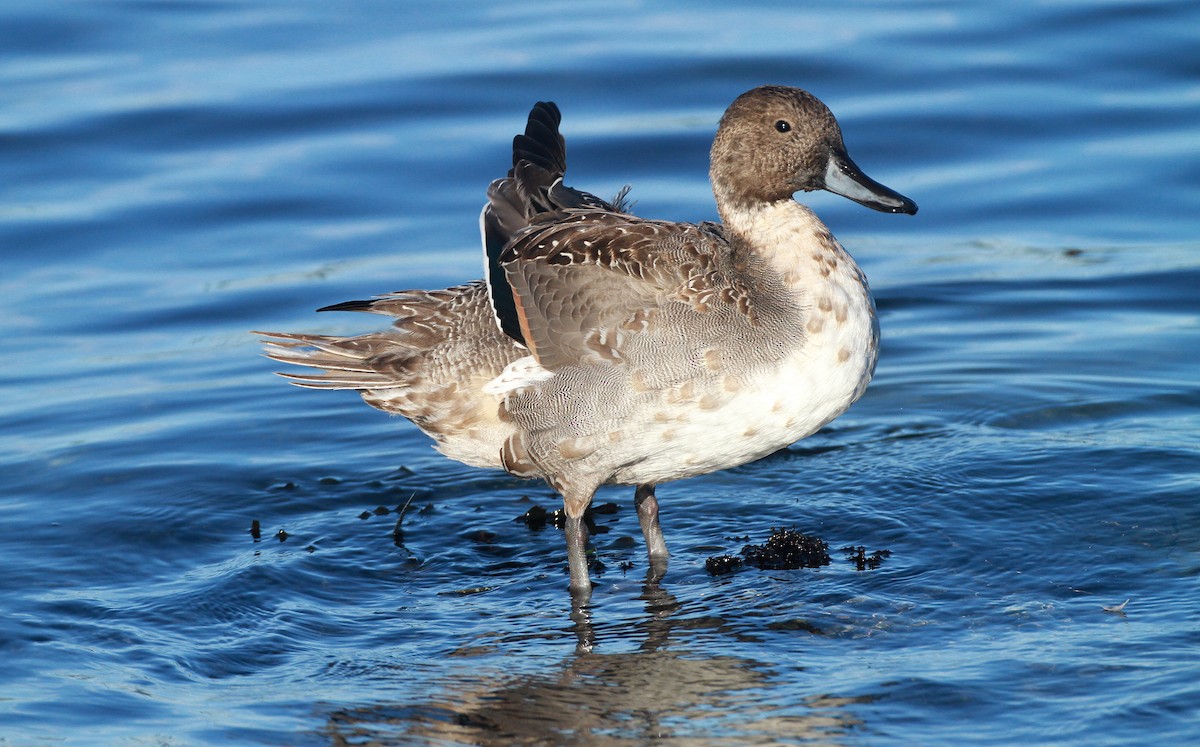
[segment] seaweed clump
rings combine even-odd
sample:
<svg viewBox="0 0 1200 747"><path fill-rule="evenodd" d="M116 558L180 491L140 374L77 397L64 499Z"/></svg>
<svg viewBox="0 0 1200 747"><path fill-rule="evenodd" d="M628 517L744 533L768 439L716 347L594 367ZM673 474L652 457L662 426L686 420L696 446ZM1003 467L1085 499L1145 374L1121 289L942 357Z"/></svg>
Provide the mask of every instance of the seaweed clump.
<svg viewBox="0 0 1200 747"><path fill-rule="evenodd" d="M706 571L713 576L721 575L731 573L738 570L742 567L743 563L742 558L732 555L719 555L709 557L705 562Z"/></svg>
<svg viewBox="0 0 1200 747"><path fill-rule="evenodd" d="M762 570L789 570L801 568L816 568L830 564L829 545L818 537L805 534L795 529L773 528L767 541L762 544L747 544L741 549L740 557L733 555L721 555L709 557L706 561L705 568L713 576L736 572L744 565L754 566Z"/></svg>
<svg viewBox="0 0 1200 747"><path fill-rule="evenodd" d="M802 568L816 568L830 564L829 545L823 540L814 536L804 534L795 529L773 528L770 536L763 545L746 545L741 552L747 564L766 570L788 570Z"/></svg>
<svg viewBox="0 0 1200 747"><path fill-rule="evenodd" d="M879 568L884 559L891 556L891 551L887 550L877 550L868 554L865 547L861 546L849 546L841 548L841 552L845 553L846 559L853 563L858 571L874 570Z"/></svg>
<svg viewBox="0 0 1200 747"><path fill-rule="evenodd" d="M540 505L534 503L523 515L516 517L513 521L524 523L531 531L540 531L550 524L561 530L565 525L566 515L563 509L548 510ZM591 534L604 533L609 532L609 527L595 524L595 516L616 514L619 510L619 506L615 503L591 504L586 510L583 518Z"/></svg>

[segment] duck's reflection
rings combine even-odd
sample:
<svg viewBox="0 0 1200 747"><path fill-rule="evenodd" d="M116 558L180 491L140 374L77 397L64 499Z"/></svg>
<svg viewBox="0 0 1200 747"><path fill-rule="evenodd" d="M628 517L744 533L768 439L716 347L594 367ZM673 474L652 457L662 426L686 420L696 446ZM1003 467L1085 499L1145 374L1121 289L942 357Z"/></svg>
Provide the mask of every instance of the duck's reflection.
<svg viewBox="0 0 1200 747"><path fill-rule="evenodd" d="M844 709L852 701L819 695L796 704L793 693L775 693L767 664L734 656L704 656L671 639L674 633L699 627L721 627L721 620L681 619L677 600L654 580L648 580L640 594L648 614L640 627L644 636L637 652L602 653L587 605L576 606L571 617L579 642L576 653L555 671L510 678L498 673L468 682L448 683L441 698L423 703L385 704L335 712L328 720L333 745L393 745L418 743L492 745L634 745L664 739L691 745L737 745L790 743L805 740L831 745L859 723Z"/></svg>
<svg viewBox="0 0 1200 747"><path fill-rule="evenodd" d="M662 587L659 582L666 568L666 561L659 558L657 562L652 561L639 598L644 602L648 617L643 627L646 631L646 639L639 648L644 651L656 650L665 642L672 626L669 619L680 605L676 598ZM581 655L592 653L596 640L595 631L592 623L591 588L581 591L571 589L571 618L577 639L576 653Z"/></svg>

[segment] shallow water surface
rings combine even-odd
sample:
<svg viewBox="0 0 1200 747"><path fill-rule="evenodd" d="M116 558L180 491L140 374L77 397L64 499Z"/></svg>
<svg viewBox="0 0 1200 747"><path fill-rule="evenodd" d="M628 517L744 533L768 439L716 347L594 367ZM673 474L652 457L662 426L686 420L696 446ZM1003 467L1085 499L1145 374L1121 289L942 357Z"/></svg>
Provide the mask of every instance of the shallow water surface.
<svg viewBox="0 0 1200 747"><path fill-rule="evenodd" d="M0 9L1 328L7 346L0 372L0 745L118 744L691 745L1183 744L1200 742L1200 302L1198 6L1189 2L957 4L722 3L516 4L71 4L12 2ZM381 318L311 313L319 306L409 287L439 288L479 276L477 217L487 183L507 169L511 139L534 100L559 102L575 185L607 196L630 182L639 214L672 219L713 219L706 153L720 113L739 92L767 81L808 87L838 114L851 155L870 175L920 203L917 217L879 215L829 194L804 195L872 278L884 341L876 379L862 401L820 433L755 464L658 488L672 564L662 583L650 583L630 488L602 490L593 544L604 567L588 609L571 610L561 532L518 520L532 507L556 508L548 487L446 461L413 426L365 407L353 394L298 391L275 377L248 329L349 332L378 328ZM704 560L760 542L784 526L828 541L833 562L816 569L707 574ZM844 547L891 554L861 571Z"/></svg>

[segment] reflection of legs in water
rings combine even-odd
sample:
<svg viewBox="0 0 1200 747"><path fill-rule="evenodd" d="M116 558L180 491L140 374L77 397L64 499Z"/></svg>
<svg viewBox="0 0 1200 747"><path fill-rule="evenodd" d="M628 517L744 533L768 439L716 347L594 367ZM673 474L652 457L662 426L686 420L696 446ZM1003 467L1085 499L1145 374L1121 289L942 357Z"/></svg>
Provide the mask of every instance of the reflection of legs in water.
<svg viewBox="0 0 1200 747"><path fill-rule="evenodd" d="M625 624L601 626L598 641L593 638L592 612L606 620L624 608L626 595L599 595L598 607L571 606L578 648L555 665L537 662L528 673L530 650L558 641L561 625L553 619L534 624L534 641L522 634L497 644L501 653L448 659L434 695L388 703L372 698L366 706L341 709L329 715L328 730L348 743L403 744L426 741L496 747L518 744L649 744L661 741L703 744L841 744L840 736L861 733L863 726L853 707L856 702L869 703L876 695L844 698L826 694L810 698L797 696L797 678L779 677L780 663L748 659L720 651L708 653L713 637L725 636L731 621L716 609L711 618L680 614L680 603L657 583L646 583L640 595L646 612ZM398 693L412 687L410 671L390 668ZM715 725L727 736L725 740L710 739ZM640 634L645 636L635 652L627 650ZM802 671L802 667L785 665L785 671ZM512 666L517 658L525 659L524 665Z"/></svg>
<svg viewBox="0 0 1200 747"><path fill-rule="evenodd" d="M573 624L573 630L576 636L576 654L591 654L596 644L595 632L592 622L592 612L589 604L591 595L590 588L585 590L577 590L573 586L570 590L571 604L570 618Z"/></svg>

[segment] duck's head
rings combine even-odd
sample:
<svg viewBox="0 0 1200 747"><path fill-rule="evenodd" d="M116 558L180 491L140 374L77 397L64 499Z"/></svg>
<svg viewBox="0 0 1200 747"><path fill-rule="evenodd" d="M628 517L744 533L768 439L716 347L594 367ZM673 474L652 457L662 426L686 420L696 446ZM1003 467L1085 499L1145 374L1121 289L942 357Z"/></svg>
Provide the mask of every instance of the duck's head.
<svg viewBox="0 0 1200 747"><path fill-rule="evenodd" d="M740 95L723 114L712 148L710 174L719 206L734 209L789 199L796 192L824 189L881 212L914 214L918 211L915 202L866 176L847 155L839 125L830 110L815 96L799 88L780 86L761 86Z"/></svg>

